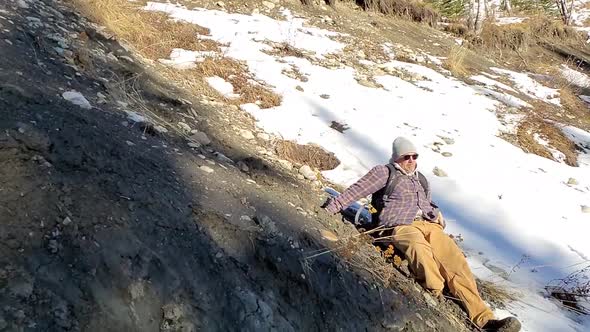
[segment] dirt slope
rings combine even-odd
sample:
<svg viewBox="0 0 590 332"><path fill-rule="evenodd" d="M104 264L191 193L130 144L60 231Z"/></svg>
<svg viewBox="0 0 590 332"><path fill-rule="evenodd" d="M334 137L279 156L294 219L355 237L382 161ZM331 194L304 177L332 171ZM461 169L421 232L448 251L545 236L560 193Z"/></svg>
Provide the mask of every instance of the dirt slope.
<svg viewBox="0 0 590 332"><path fill-rule="evenodd" d="M328 331L337 330L459 331L467 329L453 304L428 301L413 282L396 271L390 288L381 287L361 271L347 266L337 255L327 254L305 261L311 251L324 247L317 230L329 227L341 235L353 234L352 228L324 215L318 208L321 199L308 183L302 183L256 156L254 147L223 131L221 110L198 104L196 99L161 83L115 41L106 37L58 1L42 0L33 2L5 1L0 4L0 241L0 331L114 331L281 330ZM199 129L205 131L213 141L210 148L191 149L182 137L174 133L160 134L152 128L130 120L121 109L133 110L136 105L115 99L111 86L133 79L135 94L158 115L172 123L195 118L191 108L199 115ZM79 91L92 103L92 109L84 109L65 100L61 93L71 90ZM244 158L249 172L240 171L234 164ZM370 245L360 249L371 252Z"/></svg>

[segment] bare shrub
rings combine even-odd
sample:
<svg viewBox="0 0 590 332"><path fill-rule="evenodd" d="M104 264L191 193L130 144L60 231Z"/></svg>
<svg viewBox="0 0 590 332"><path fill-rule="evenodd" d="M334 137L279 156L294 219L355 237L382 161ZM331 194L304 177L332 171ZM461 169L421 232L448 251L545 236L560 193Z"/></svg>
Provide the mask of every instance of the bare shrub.
<svg viewBox="0 0 590 332"><path fill-rule="evenodd" d="M291 141L281 141L277 144L276 149L277 155L281 158L294 162L308 165L313 168L316 168L320 170L331 170L337 167L341 162L336 158L334 154L326 151L322 148L314 144L306 145L301 145Z"/></svg>
<svg viewBox="0 0 590 332"><path fill-rule="evenodd" d="M590 314L590 264L586 263L583 267L571 273L564 278L552 280L545 288L549 295L557 299L567 308L577 313L586 314L586 315Z"/></svg>
<svg viewBox="0 0 590 332"><path fill-rule="evenodd" d="M556 43L561 44L579 44L583 40L580 33L571 27L563 25L560 21L553 20L544 16L538 16L529 19L521 23L502 25L497 25L492 22L488 22L484 23L480 34L469 38L469 40L473 45L480 46L500 51L507 50L520 52L524 52L528 51L529 47L546 43L552 44Z"/></svg>
<svg viewBox="0 0 590 332"><path fill-rule="evenodd" d="M443 31L448 32L454 35L461 37L467 36L468 35L470 31L468 27L464 24L460 23L449 23L448 25L444 26Z"/></svg>
<svg viewBox="0 0 590 332"><path fill-rule="evenodd" d="M519 51L526 51L531 43L531 33L527 26L523 24L498 25L488 22L484 23L484 24L480 34L472 37L471 42L476 45L497 50L501 52L504 50Z"/></svg>

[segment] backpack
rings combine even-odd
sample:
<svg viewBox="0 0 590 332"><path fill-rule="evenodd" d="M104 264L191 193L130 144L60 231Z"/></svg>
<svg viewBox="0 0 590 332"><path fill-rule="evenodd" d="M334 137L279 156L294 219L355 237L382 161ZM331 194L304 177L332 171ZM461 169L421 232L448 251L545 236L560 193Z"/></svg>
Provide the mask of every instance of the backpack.
<svg viewBox="0 0 590 332"><path fill-rule="evenodd" d="M371 211L372 214L371 221L372 224L377 225L380 223L379 216L384 207L384 197L391 195L399 182L401 177L397 176L397 171L394 165L390 164L384 165L388 168L389 172L388 178L385 186L372 194L371 203L372 208ZM416 171L419 181L424 190L427 197L429 193L429 186L428 182L426 178L423 174L418 171Z"/></svg>

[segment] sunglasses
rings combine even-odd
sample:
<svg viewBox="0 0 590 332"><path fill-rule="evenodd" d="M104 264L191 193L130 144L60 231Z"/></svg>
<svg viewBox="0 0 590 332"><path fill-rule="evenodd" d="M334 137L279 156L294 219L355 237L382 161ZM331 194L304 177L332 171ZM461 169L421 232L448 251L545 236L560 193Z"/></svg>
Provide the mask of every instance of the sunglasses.
<svg viewBox="0 0 590 332"><path fill-rule="evenodd" d="M402 158L405 158L403 159L407 161L411 159L416 160L418 159L418 154L415 154L411 155L406 155Z"/></svg>

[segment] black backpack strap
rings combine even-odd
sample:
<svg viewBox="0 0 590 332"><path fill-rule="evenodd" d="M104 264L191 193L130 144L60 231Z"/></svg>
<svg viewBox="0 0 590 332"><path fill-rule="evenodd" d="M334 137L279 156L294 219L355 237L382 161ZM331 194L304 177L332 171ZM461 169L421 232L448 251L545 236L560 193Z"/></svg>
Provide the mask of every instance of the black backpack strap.
<svg viewBox="0 0 590 332"><path fill-rule="evenodd" d="M429 194L429 184L426 178L422 173L418 172L417 173L419 181L423 188L426 196L427 198Z"/></svg>
<svg viewBox="0 0 590 332"><path fill-rule="evenodd" d="M389 172L388 180L387 180L383 195L388 196L392 194L395 187L399 181L399 177L397 177L397 171L393 164L388 163L386 166L388 168Z"/></svg>

